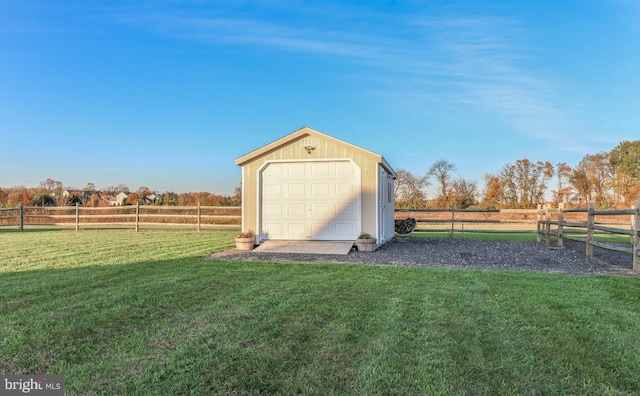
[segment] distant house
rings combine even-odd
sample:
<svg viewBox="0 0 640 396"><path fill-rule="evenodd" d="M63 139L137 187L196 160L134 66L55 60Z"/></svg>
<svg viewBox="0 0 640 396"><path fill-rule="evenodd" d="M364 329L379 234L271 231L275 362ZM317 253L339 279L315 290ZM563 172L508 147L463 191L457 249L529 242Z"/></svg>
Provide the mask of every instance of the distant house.
<svg viewBox="0 0 640 396"><path fill-rule="evenodd" d="M121 192L116 195L115 195L112 205L119 206L125 205L127 199L130 194L131 193L125 192Z"/></svg>
<svg viewBox="0 0 640 396"><path fill-rule="evenodd" d="M155 193L153 193L146 196L145 197L145 203L148 204L154 204L158 197Z"/></svg>

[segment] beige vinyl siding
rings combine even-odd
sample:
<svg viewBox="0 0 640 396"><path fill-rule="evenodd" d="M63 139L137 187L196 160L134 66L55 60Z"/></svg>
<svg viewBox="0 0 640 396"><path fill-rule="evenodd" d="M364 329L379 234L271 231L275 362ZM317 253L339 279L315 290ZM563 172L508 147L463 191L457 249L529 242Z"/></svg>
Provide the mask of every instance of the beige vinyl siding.
<svg viewBox="0 0 640 396"><path fill-rule="evenodd" d="M302 160L318 160L351 158L361 169L362 175L361 185L362 189L361 201L362 205L362 231L376 235L376 199L377 167L378 161L376 155L347 144L340 144L340 141L324 138L320 136L312 135L316 142L315 150L308 153L301 144L301 140L311 135L305 134L277 149L270 150L258 157L246 163L243 167L243 183L244 201L248 204L243 206L243 227L258 231L259 179L259 171L267 161Z"/></svg>

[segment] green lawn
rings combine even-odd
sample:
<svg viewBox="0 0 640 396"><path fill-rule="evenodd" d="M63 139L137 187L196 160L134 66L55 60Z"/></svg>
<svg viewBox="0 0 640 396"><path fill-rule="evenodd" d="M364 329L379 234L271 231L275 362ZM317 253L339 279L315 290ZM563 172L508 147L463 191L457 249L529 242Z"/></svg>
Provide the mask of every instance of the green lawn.
<svg viewBox="0 0 640 396"><path fill-rule="evenodd" d="M466 271L335 264L294 264L229 262L204 259L205 254L233 245L232 231L151 230L140 232L108 230L80 231L0 232L0 373L64 374L67 394L141 395L230 394L452 394L521 395L566 394L623 395L640 394L640 278L580 276L510 272Z"/></svg>

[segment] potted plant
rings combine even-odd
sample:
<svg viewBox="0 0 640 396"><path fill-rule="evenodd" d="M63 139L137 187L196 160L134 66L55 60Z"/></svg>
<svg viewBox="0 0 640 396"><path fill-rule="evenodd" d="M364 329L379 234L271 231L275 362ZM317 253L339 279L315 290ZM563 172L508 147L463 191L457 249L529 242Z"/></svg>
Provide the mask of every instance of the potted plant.
<svg viewBox="0 0 640 396"><path fill-rule="evenodd" d="M251 230L247 230L239 233L235 239L236 248L240 250L252 250L254 246L255 240L255 233Z"/></svg>
<svg viewBox="0 0 640 396"><path fill-rule="evenodd" d="M357 246L359 251L363 251L370 252L375 251L376 247L376 239L371 236L370 234L363 232L358 237L357 242L356 240Z"/></svg>

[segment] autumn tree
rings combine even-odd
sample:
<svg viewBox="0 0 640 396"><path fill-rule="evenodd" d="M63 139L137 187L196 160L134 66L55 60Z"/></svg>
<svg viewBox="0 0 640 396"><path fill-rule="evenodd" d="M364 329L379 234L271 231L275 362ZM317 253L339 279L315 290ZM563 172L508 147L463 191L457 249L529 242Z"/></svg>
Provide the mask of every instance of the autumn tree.
<svg viewBox="0 0 640 396"><path fill-rule="evenodd" d="M504 197L504 191L502 181L500 177L492 174L487 173L483 176L483 180L485 184L483 195L483 198L481 199L480 206L484 208L499 209L503 203Z"/></svg>
<svg viewBox="0 0 640 396"><path fill-rule="evenodd" d="M636 199L640 199L640 140L634 141L624 141L617 145L609 154L609 158L612 168L612 174L613 178L612 183L613 193L619 198L616 200L629 204L634 204Z"/></svg>
<svg viewBox="0 0 640 396"><path fill-rule="evenodd" d="M136 193L132 193L128 195L126 200L127 204L132 205L136 204L137 203L139 199L139 195Z"/></svg>
<svg viewBox="0 0 640 396"><path fill-rule="evenodd" d="M612 185L612 169L609 157L609 153L604 152L591 155L587 153L574 169L569 179L576 191L577 197L580 205L585 206L593 201L599 207L608 207L610 203L610 193Z"/></svg>
<svg viewBox="0 0 640 396"><path fill-rule="evenodd" d="M424 208L426 205L426 195L424 190L428 185L428 176L418 176L404 169L396 169L397 179L394 188L394 192L396 207L401 208Z"/></svg>
<svg viewBox="0 0 640 396"><path fill-rule="evenodd" d="M509 207L518 208L529 208L534 207L538 203L544 202L544 197L548 182L554 175L554 166L548 162L532 162L527 159L521 159L512 164L505 165L499 174L502 183L504 203Z"/></svg>
<svg viewBox="0 0 640 396"><path fill-rule="evenodd" d="M449 194L450 193L452 173L456 170L455 165L443 159L441 159L433 164L426 175L435 177L436 180L439 185L439 195L436 197L437 207L447 207L451 205Z"/></svg>
<svg viewBox="0 0 640 396"><path fill-rule="evenodd" d="M7 193L2 190L2 188L0 188L0 207L5 207L7 202Z"/></svg>
<svg viewBox="0 0 640 396"><path fill-rule="evenodd" d="M568 202L573 194L573 188L570 183L570 179L573 169L565 163L557 163L556 166L556 172L555 172L557 184L556 185L556 189L552 191L552 200L557 204L564 202Z"/></svg>

